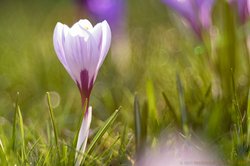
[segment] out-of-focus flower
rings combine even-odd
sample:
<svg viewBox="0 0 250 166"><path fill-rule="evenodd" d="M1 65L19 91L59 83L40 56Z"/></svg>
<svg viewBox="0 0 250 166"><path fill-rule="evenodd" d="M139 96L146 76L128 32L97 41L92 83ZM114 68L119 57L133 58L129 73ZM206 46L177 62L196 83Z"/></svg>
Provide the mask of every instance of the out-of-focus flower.
<svg viewBox="0 0 250 166"><path fill-rule="evenodd" d="M124 0L78 0L77 3L83 7L83 10L87 10L87 11L96 21L107 20L107 21L110 25L112 29L118 26L121 22L121 20L123 20L125 9L125 4Z"/></svg>
<svg viewBox="0 0 250 166"><path fill-rule="evenodd" d="M250 1L248 0L229 0L229 3L233 5L235 5L236 4L238 8L237 8L239 16L239 18L241 22L241 23L245 23L250 15Z"/></svg>
<svg viewBox="0 0 250 166"><path fill-rule="evenodd" d="M86 145L90 126L92 114L92 107L88 107L88 102L92 88L97 76L99 70L107 54L110 47L111 39L111 31L109 26L106 21L99 23L93 27L91 23L87 20L81 20L76 23L70 28L66 25L58 22L55 28L53 39L55 51L60 61L77 85L80 91L82 99L82 106L86 105L88 109L86 111L82 123L79 134L77 145L77 149L84 153ZM77 158L77 162L79 162L79 158Z"/></svg>
<svg viewBox="0 0 250 166"><path fill-rule="evenodd" d="M214 0L162 0L163 4L164 3L181 15L187 21L198 36L201 37L202 30L205 29L209 28L211 25L211 12L214 2Z"/></svg>
<svg viewBox="0 0 250 166"><path fill-rule="evenodd" d="M188 140L178 139L178 137L175 137L171 139L166 141L165 143L161 143L160 146L156 147L156 149L149 149L139 160L137 164L139 166L153 166L151 165L158 166L184 166L188 165L193 166L199 165L200 166L204 165L209 166L222 166L224 165L222 161L217 157L215 152L211 153L207 148L201 147L200 146L196 144L196 142Z"/></svg>
<svg viewBox="0 0 250 166"><path fill-rule="evenodd" d="M102 22L93 27L91 23L87 20L81 20L76 23L70 28L66 25L61 23L57 23L54 32L54 38L53 36L54 46L55 50L60 61L77 85L80 91L83 103L90 97L90 93L99 70L107 54L110 47L111 39L111 31L109 26L107 22L105 21Z"/></svg>

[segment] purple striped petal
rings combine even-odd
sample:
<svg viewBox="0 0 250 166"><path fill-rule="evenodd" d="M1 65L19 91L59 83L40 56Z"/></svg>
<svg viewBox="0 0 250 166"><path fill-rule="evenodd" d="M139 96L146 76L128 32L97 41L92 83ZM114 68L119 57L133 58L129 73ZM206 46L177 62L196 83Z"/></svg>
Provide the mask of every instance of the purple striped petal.
<svg viewBox="0 0 250 166"><path fill-rule="evenodd" d="M96 69L96 73L97 73L105 58L107 54L110 47L111 41L111 31L109 26L107 22L105 21L103 21L103 22L96 25L92 30L93 37L94 37L96 41L98 46L98 50L100 51L98 65ZM94 80L96 79L95 77Z"/></svg>
<svg viewBox="0 0 250 166"><path fill-rule="evenodd" d="M60 24L62 23L57 23L54 32L54 36L53 38L55 50L60 61L68 72L79 88L82 96L82 101L85 101L86 98L89 98L92 88L100 67L102 64L107 54L110 47L111 39L111 32L108 24L105 20L104 22L97 24L94 28L88 20L81 20L76 23L70 28L66 25Z"/></svg>
<svg viewBox="0 0 250 166"><path fill-rule="evenodd" d="M87 71L89 77L90 77L89 81L90 80L95 77L95 72L98 62L98 56L99 54L97 46L92 36L89 32L88 36L74 35L75 32L71 32L67 37L65 43L65 50L66 58L65 58L71 71L72 75L76 82L80 83L82 79L81 78L81 72L85 70ZM87 89L87 87L81 87L82 90L84 88Z"/></svg>

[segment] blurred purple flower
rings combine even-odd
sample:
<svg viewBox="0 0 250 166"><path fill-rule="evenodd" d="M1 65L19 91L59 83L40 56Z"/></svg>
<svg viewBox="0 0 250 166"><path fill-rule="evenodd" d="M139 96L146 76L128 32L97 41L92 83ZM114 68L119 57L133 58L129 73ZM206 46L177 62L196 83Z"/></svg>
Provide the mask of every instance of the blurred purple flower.
<svg viewBox="0 0 250 166"><path fill-rule="evenodd" d="M174 138L168 139L167 138L165 142L162 142L157 146L155 148L151 148L145 151L143 155L138 160L136 165L139 166L189 166L187 165L194 166L224 166L224 164L220 158L219 160L219 156L216 156L216 152L209 149L207 148L209 147L200 146L197 141L193 141L180 139L180 138L175 136Z"/></svg>
<svg viewBox="0 0 250 166"><path fill-rule="evenodd" d="M77 85L80 91L83 104L87 98L89 99L91 91L99 69L101 66L107 54L110 47L111 39L111 31L109 26L107 22L105 21L102 22L93 27L91 23L87 20L81 20L76 23L70 28L66 25L61 23L57 23L54 32L54 38L53 36L54 46L55 50L59 59L65 68Z"/></svg>
<svg viewBox="0 0 250 166"><path fill-rule="evenodd" d="M211 25L211 12L214 2L214 0L162 0L163 4L164 3L181 15L182 17L186 19L186 20L190 25L198 36L201 37L202 30L205 29L209 28Z"/></svg>
<svg viewBox="0 0 250 166"><path fill-rule="evenodd" d="M238 9L239 18L241 22L241 23L245 23L247 20L250 14L250 1L248 0L230 0L229 3L233 5L235 5L236 4L238 8L237 11Z"/></svg>
<svg viewBox="0 0 250 166"><path fill-rule="evenodd" d="M82 6L83 8L83 10L87 10L88 13L98 22L102 20L107 20L107 21L110 25L112 29L120 24L121 20L123 20L124 13L125 7L125 1L123 0L77 0L78 5Z"/></svg>

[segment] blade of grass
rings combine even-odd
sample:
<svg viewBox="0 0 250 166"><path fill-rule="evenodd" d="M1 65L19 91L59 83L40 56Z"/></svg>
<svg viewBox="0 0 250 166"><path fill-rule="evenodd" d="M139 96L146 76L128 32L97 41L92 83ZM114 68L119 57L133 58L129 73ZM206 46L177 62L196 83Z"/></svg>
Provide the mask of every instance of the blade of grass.
<svg viewBox="0 0 250 166"><path fill-rule="evenodd" d="M44 163L40 165L52 165L53 164L49 164L50 156L51 152L53 148L52 145L49 150L48 150L44 160L43 162ZM38 163L41 161L42 161L42 156L41 154L41 158L40 158ZM39 165L41 164L39 164L37 164Z"/></svg>
<svg viewBox="0 0 250 166"><path fill-rule="evenodd" d="M16 123L18 106L19 92L17 92L17 95L15 104L15 108L14 117L13 123L12 138L12 150L15 151L15 147L16 135Z"/></svg>
<svg viewBox="0 0 250 166"><path fill-rule="evenodd" d="M7 164L9 165L8 162L8 157L5 150L1 140L0 138L0 146L2 151ZM2 160L2 162L3 162L3 161Z"/></svg>
<svg viewBox="0 0 250 166"><path fill-rule="evenodd" d="M124 128L122 134L120 134L121 136L121 142L120 146L119 151L120 158L124 156L124 153L126 149L125 147L126 143L125 144L126 140L127 130L127 125L125 122Z"/></svg>
<svg viewBox="0 0 250 166"><path fill-rule="evenodd" d="M152 120L152 124L156 127L158 127L158 117L156 109L156 104L155 100L154 89L153 84L151 80L149 80L148 82L147 80L146 86L146 90L148 101L148 107L150 119Z"/></svg>
<svg viewBox="0 0 250 166"><path fill-rule="evenodd" d="M178 73L176 76L177 90L179 98L179 104L181 116L182 122L182 126L184 134L187 136L189 135L189 130L187 122L187 115L185 102L184 93L183 87L179 76Z"/></svg>
<svg viewBox="0 0 250 166"><path fill-rule="evenodd" d="M140 112L139 103L137 95L135 95L134 102L134 123L135 131L134 129L135 135L135 140L136 150L136 154L139 154L141 149L142 144L141 143L141 117Z"/></svg>
<svg viewBox="0 0 250 166"><path fill-rule="evenodd" d="M22 144L21 153L22 151L21 155L22 161L24 163L26 160L25 144L24 127L22 115L20 109L20 108L18 105L17 108L19 119L19 124L21 135L21 140Z"/></svg>
<svg viewBox="0 0 250 166"><path fill-rule="evenodd" d="M174 109L167 96L165 92L162 92L163 97L165 102L167 106L170 110L171 111L175 114L175 113Z"/></svg>
<svg viewBox="0 0 250 166"><path fill-rule="evenodd" d="M203 108L204 109L209 96L210 95L212 86L211 84L211 82L205 92L204 97L201 101L200 105L199 105L197 110L196 113L197 111L197 116L200 117L202 113Z"/></svg>
<svg viewBox="0 0 250 166"><path fill-rule="evenodd" d="M250 90L249 88L248 99L247 114L247 144L249 148L250 145ZM250 158L250 153L249 156Z"/></svg>
<svg viewBox="0 0 250 166"><path fill-rule="evenodd" d="M97 143L102 137L111 126L116 119L117 118L119 111L120 113L120 108L118 108L105 122L103 126L99 129L97 133L91 142L87 151L86 150L86 155L91 155L92 151L93 153L94 148Z"/></svg>
<svg viewBox="0 0 250 166"><path fill-rule="evenodd" d="M162 92L163 97L166 104L172 114L172 116L173 116L175 121L178 122L178 115L177 117L176 112L174 108L170 102L165 92Z"/></svg>
<svg viewBox="0 0 250 166"><path fill-rule="evenodd" d="M49 109L50 118L51 120L54 133L55 140L56 146L57 151L59 159L60 159L60 153L58 143L58 135L57 128L56 128L54 116L53 111L51 104L50 92L49 94L49 92L45 93L47 94L47 102Z"/></svg>
<svg viewBox="0 0 250 166"><path fill-rule="evenodd" d="M109 147L110 148L108 148L98 156L94 159L97 159L102 158L108 155L109 152L112 151L113 147L115 146L118 141L119 139L120 141L120 136L117 136L117 137Z"/></svg>
<svg viewBox="0 0 250 166"><path fill-rule="evenodd" d="M101 156L96 159L98 159L102 157L107 156L108 157L109 155L109 159L103 160L107 162L104 162L104 165L110 165L111 159L112 159L112 155L114 152L114 147L120 138L119 135L115 140L109 147L106 151L105 150Z"/></svg>
<svg viewBox="0 0 250 166"><path fill-rule="evenodd" d="M239 104L237 96L235 87L234 74L232 68L231 70L231 79L232 83L233 97L233 102L236 118L237 116L237 126L239 134L238 137L241 137L243 134L242 117L242 116L239 106Z"/></svg>
<svg viewBox="0 0 250 166"><path fill-rule="evenodd" d="M30 149L27 154L28 157L29 155L34 149L39 142L40 140L40 138L38 138L35 143L34 143Z"/></svg>
<svg viewBox="0 0 250 166"><path fill-rule="evenodd" d="M68 165L68 155L67 157L68 153L68 146L64 145L63 146L62 150L63 148L62 152L63 151L62 153L63 155L62 158L62 162L65 164L63 165ZM65 143L64 142L64 144L65 144Z"/></svg>
<svg viewBox="0 0 250 166"><path fill-rule="evenodd" d="M52 136L51 135L52 131L51 133L50 122L50 120L46 120L46 129L47 139L50 145L54 144L53 143Z"/></svg>
<svg viewBox="0 0 250 166"><path fill-rule="evenodd" d="M143 147L146 143L148 126L148 105L146 101L144 101L144 102L141 113L141 139L142 145Z"/></svg>

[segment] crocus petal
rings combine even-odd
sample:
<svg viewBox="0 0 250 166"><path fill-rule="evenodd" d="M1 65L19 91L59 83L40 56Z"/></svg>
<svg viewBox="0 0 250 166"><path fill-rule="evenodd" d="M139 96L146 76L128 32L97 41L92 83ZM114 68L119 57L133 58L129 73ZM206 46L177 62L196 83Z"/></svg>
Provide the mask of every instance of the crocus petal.
<svg viewBox="0 0 250 166"><path fill-rule="evenodd" d="M193 6L190 0L165 0L161 1L163 2L178 13L184 17L189 18L187 19L191 19L195 18L195 11L193 10Z"/></svg>
<svg viewBox="0 0 250 166"><path fill-rule="evenodd" d="M78 151L82 153L86 152L85 151L86 146L89 133L90 126L92 118L92 107L90 106L86 112L83 120L81 126L78 137L77 144L77 151ZM80 162L82 158L80 157L78 157L77 160L78 164L81 164L78 162Z"/></svg>
<svg viewBox="0 0 250 166"><path fill-rule="evenodd" d="M202 2L199 7L199 18L201 23L204 28L209 28L211 25L211 15L212 9L214 2L214 0L200 0L200 2Z"/></svg>
<svg viewBox="0 0 250 166"><path fill-rule="evenodd" d="M250 0L238 0L238 10L240 17L240 18L242 22L246 22L247 20L248 15L249 17L249 11L248 6L249 2L248 1Z"/></svg>
<svg viewBox="0 0 250 166"><path fill-rule="evenodd" d="M69 34L66 39L65 44L65 54L67 54L66 58L65 58L71 71L73 79L78 83L81 83L81 75L80 73L86 69L90 78L89 80L91 80L91 78L95 77L95 70L98 63L98 49L96 44L91 34L88 31L88 36L81 36L79 35L75 36L74 34L74 30L73 33L69 33Z"/></svg>
<svg viewBox="0 0 250 166"><path fill-rule="evenodd" d="M108 52L111 42L111 30L107 22L105 21L104 21L101 23L102 27L102 37L101 52L100 59L98 65L98 69L101 66Z"/></svg>
<svg viewBox="0 0 250 166"><path fill-rule="evenodd" d="M96 71L97 73L104 60L107 54L110 47L111 41L111 30L107 22L108 21L103 21L103 22L96 25L91 31L91 34L92 32L94 38L97 43L99 52L99 60L98 65L96 69Z"/></svg>
<svg viewBox="0 0 250 166"><path fill-rule="evenodd" d="M196 33L200 36L201 30L200 24L197 15L197 7L196 9L197 4L193 2L195 2L196 1L188 0L163 0L164 3L174 10L184 18L185 18Z"/></svg>
<svg viewBox="0 0 250 166"><path fill-rule="evenodd" d="M250 16L250 1L248 0L247 2L248 12Z"/></svg>
<svg viewBox="0 0 250 166"><path fill-rule="evenodd" d="M58 58L68 72L70 72L69 68L68 67L67 62L65 58L64 46L65 40L65 35L67 32L69 28L61 23L57 23L54 31L53 40L54 47Z"/></svg>
<svg viewBox="0 0 250 166"><path fill-rule="evenodd" d="M233 6L236 6L237 4L237 8L239 17L241 23L245 23L247 20L250 14L250 1L248 0L228 0L229 4Z"/></svg>
<svg viewBox="0 0 250 166"><path fill-rule="evenodd" d="M70 73L72 78L76 83L79 82L80 82L80 73L82 69L82 63L86 63L86 60L82 60L82 59L86 59L86 54L85 56L81 56L80 51L80 49L85 50L87 49L87 46L88 42L84 40L85 39L78 36L73 36L69 34L66 39L65 44L65 54L67 55L65 58L67 62L68 66L69 70L70 68L71 73Z"/></svg>
<svg viewBox="0 0 250 166"><path fill-rule="evenodd" d="M108 22L104 21L98 24L94 27L92 25L87 19L81 20L76 23L70 28L66 25L58 23L54 31L54 38L53 38L55 50L59 59L79 88L82 96L82 101L85 101L86 98L89 98L90 94L92 88L97 75L98 71L106 56L108 52L110 46L111 38L111 31Z"/></svg>
<svg viewBox="0 0 250 166"><path fill-rule="evenodd" d="M202 29L206 29L210 27L211 23L211 12L214 2L214 0L162 0L162 2L163 2L178 13L184 18L185 18L196 33L200 38L201 36Z"/></svg>
<svg viewBox="0 0 250 166"><path fill-rule="evenodd" d="M81 19L78 23L81 27L88 30L88 29L92 29L93 27L91 23L86 19L82 20Z"/></svg>

